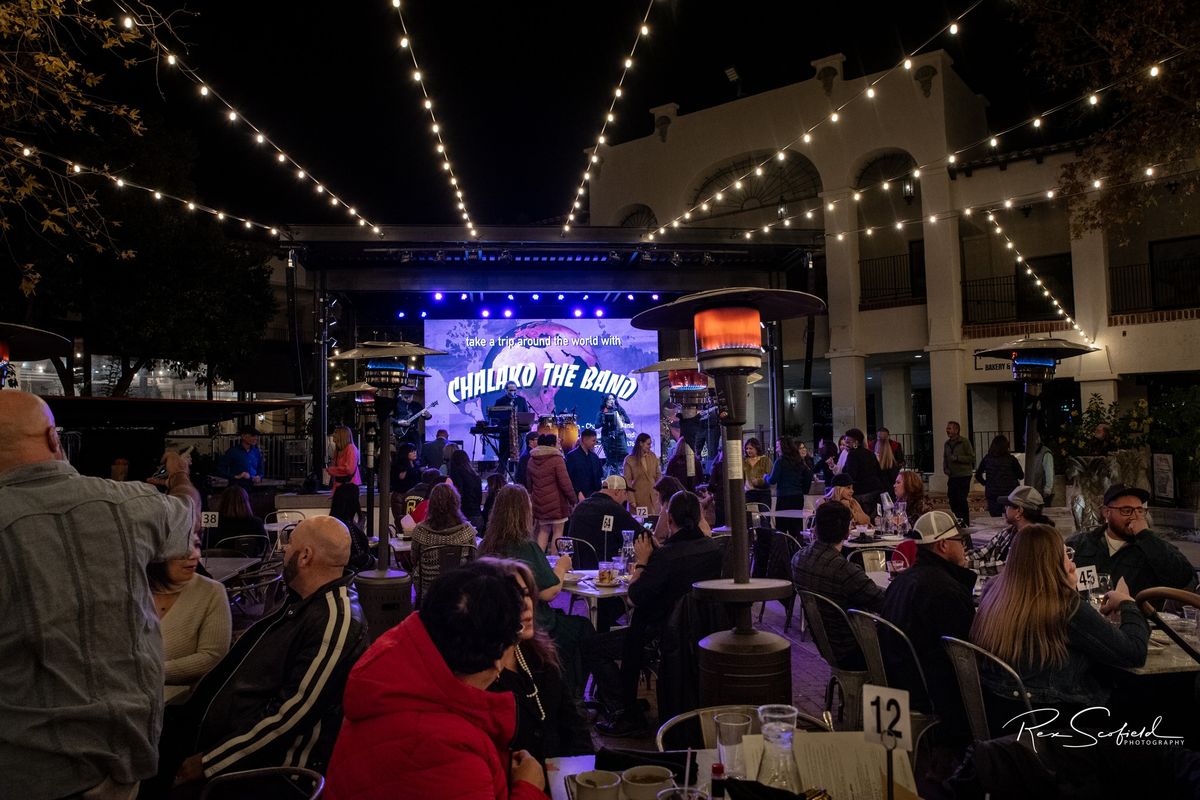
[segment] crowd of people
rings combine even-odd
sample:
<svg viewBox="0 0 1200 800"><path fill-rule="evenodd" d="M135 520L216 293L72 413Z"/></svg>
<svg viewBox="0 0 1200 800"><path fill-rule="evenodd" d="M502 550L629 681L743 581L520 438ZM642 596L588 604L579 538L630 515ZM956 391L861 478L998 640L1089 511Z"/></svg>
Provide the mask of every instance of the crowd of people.
<svg viewBox="0 0 1200 800"><path fill-rule="evenodd" d="M0 556L15 569L0 584L0 640L10 643L0 670L0 795L32 798L192 797L215 775L267 766L307 767L326 775L328 798L440 797L450 785L461 796L532 798L545 796L547 758L593 752L585 689L597 731L615 737L645 732L648 722L637 689L649 653L656 659L660 685L685 672L695 653L666 644L688 634L687 603L693 583L722 576L725 549L716 536L722 457L672 476L639 436L620 473L604 476L587 435L565 455L552 434L527 441L521 482L479 475L460 449L400 447L391 506L397 520L410 519L418 609L390 631L369 631L354 588L355 574L374 565L351 463L336 465L330 512L286 527L273 548L285 593L234 641L225 587L205 575L198 556L201 503L184 458L168 452L162 486L82 477L65 461L50 410L34 395L3 391L0 403ZM942 744L969 741L967 719L942 636L972 641L1015 668L1035 704L1070 711L1108 702L1113 687L1110 668L1144 663L1149 630L1132 597L1147 586L1195 587L1195 572L1176 547L1147 528L1144 490L1117 484L1103 498L1104 525L1065 540L1052 526L1038 488L1012 483L1006 442L995 442L980 466L953 435L945 448L947 474L977 468L1006 527L976 548L957 513L934 509L919 473L904 469L904 451L884 434L868 445L861 431L852 428L832 451L823 441L812 458L802 443L784 438L769 455L756 438L747 440L741 461L748 502L799 509L818 478L828 487L816 507L810 540L791 559L792 582L843 608L875 612L906 634L915 651L884 647L890 684L910 690L914 708L939 713ZM913 555L884 590L843 547L854 525L877 514L904 519ZM591 569L631 549L627 597L600 602L595 622L554 605L573 569ZM238 477L221 496L221 536L266 536ZM865 658L844 617L822 610L822 624L840 668L862 669ZM1095 608L1076 591L1076 572L1086 565L1111 576L1112 587ZM984 670L983 679L997 720L1012 711L1010 674ZM443 574L420 553L445 544L478 550L477 556ZM979 600L974 592L979 574L992 576ZM439 450L443 464L421 462Z"/></svg>

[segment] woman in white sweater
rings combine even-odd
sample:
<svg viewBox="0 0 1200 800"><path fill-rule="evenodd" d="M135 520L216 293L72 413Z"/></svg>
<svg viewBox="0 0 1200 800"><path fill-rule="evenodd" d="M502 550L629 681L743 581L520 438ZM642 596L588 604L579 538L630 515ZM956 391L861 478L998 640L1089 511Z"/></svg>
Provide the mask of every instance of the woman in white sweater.
<svg viewBox="0 0 1200 800"><path fill-rule="evenodd" d="M190 558L148 564L147 572L160 625L165 669L165 697L167 701L189 689L229 651L231 642L231 615L224 587L219 582L195 573L200 553L196 549Z"/></svg>

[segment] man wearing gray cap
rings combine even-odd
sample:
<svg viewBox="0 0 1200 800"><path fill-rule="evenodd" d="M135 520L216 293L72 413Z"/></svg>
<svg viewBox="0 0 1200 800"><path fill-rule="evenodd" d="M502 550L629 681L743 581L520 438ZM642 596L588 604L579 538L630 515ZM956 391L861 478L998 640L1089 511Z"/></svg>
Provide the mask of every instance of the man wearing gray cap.
<svg viewBox="0 0 1200 800"><path fill-rule="evenodd" d="M907 648L892 646L885 638L883 651L889 677L894 677L896 687L906 689L911 693L913 708L929 712L931 701L948 735L955 738L967 733L967 724L954 671L941 642L943 635L967 640L975 612L972 594L977 575L966 567L969 535L957 527L955 519L945 511L931 511L919 517L915 525L919 545L915 564L897 575L886 591L882 616L905 632L915 649L929 689L928 699Z"/></svg>
<svg viewBox="0 0 1200 800"><path fill-rule="evenodd" d="M1052 521L1042 513L1044 503L1041 494L1031 486L1021 485L1012 490L1001 503L1006 526L982 547L968 553L968 567L983 575L995 575L1007 559L1014 534L1032 524L1054 525Z"/></svg>

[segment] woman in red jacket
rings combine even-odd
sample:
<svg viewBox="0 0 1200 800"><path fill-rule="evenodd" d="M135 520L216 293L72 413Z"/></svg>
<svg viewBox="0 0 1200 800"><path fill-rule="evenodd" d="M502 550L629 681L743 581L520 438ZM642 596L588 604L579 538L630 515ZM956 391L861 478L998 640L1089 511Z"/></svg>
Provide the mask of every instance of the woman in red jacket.
<svg viewBox="0 0 1200 800"><path fill-rule="evenodd" d="M531 452L526 471L526 487L529 491L532 504L537 543L544 552L562 536L565 524L570 515L576 496L567 470L564 456L557 446L557 437L552 434L543 434L538 436L538 444Z"/></svg>
<svg viewBox="0 0 1200 800"><path fill-rule="evenodd" d="M516 706L512 694L486 691L498 678L505 653L516 643L523 627L524 596L518 582L495 563L479 562L441 576L427 591L420 610L380 637L356 664L345 687L344 702L345 718L328 768L325 797L331 800L389 800L399 798L459 800L544 800L545 775L539 763L526 751L509 752L516 725Z"/></svg>
<svg viewBox="0 0 1200 800"><path fill-rule="evenodd" d="M359 486L362 482L359 471L359 451L353 442L352 430L346 426L339 426L332 432L332 439L335 446L335 454L333 463L326 469L335 484L352 483Z"/></svg>

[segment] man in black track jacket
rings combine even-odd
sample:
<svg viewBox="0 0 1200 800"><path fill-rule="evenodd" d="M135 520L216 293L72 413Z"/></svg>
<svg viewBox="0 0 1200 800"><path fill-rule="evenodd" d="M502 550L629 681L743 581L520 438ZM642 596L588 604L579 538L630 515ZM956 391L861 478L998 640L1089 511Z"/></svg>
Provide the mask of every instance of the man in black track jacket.
<svg viewBox="0 0 1200 800"><path fill-rule="evenodd" d="M185 783L225 772L271 766L298 766L323 771L333 748L342 717L341 698L349 671L368 645L366 626L351 583L355 575L345 572L350 546L349 532L341 522L326 515L301 521L286 544L283 576L290 596L280 608L251 627L221 661L201 681L181 713L169 722L160 751L159 791L173 782Z"/></svg>

